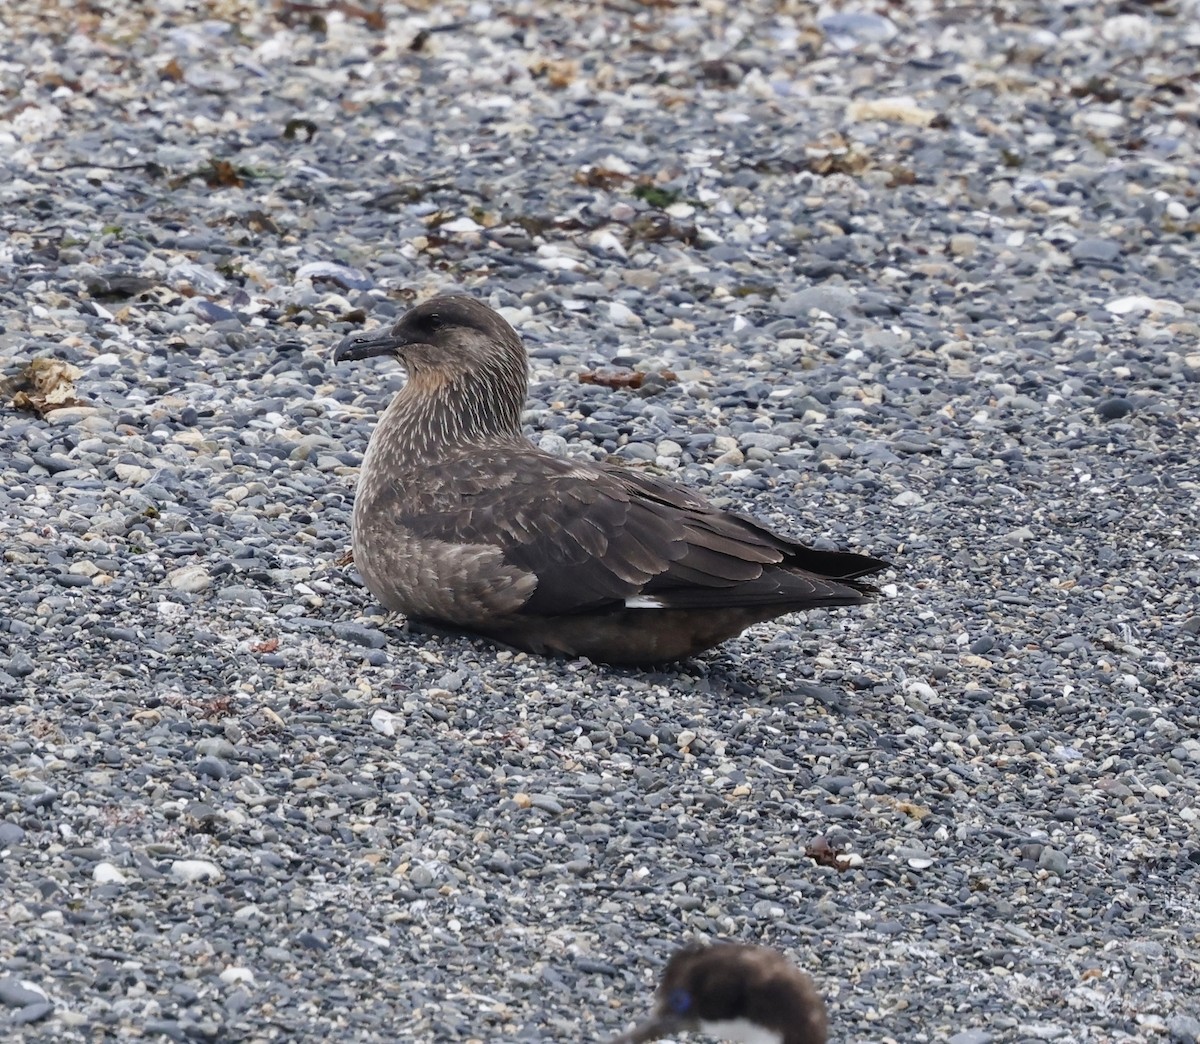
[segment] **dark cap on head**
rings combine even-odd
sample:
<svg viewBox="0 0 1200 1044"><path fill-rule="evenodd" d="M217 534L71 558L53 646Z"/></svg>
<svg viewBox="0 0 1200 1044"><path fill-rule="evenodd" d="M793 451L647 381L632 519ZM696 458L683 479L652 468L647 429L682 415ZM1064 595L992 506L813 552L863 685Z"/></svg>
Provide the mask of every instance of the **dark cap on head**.
<svg viewBox="0 0 1200 1044"><path fill-rule="evenodd" d="M405 361L426 360L433 363L440 358L461 357L464 351L470 352L492 344L523 354L518 337L509 324L497 313L480 301L464 295L441 295L411 308L387 331L351 334L341 341L334 350L333 361L337 363L391 354Z"/></svg>
<svg viewBox="0 0 1200 1044"><path fill-rule="evenodd" d="M611 1044L642 1044L675 1033L698 1029L710 1034L735 1033L735 1027L755 1028L761 1034L773 1034L783 1044L826 1044L826 1010L810 979L774 949L728 943L712 946L690 945L676 952L668 963L656 994L655 1010L650 1018ZM746 1039L732 1036L726 1039Z"/></svg>

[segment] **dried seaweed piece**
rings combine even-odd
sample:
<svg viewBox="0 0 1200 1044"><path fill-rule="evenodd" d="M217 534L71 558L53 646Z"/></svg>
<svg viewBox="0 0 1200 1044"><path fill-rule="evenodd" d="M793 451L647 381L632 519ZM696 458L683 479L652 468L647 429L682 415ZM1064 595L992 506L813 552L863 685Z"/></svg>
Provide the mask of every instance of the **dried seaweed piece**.
<svg viewBox="0 0 1200 1044"><path fill-rule="evenodd" d="M529 69L531 76L535 79L544 79L551 89L560 90L569 86L579 76L579 67L577 62L569 59L550 59L538 57L529 63Z"/></svg>
<svg viewBox="0 0 1200 1044"><path fill-rule="evenodd" d="M50 358L37 358L28 363L18 376L0 383L0 390L9 395L14 408L34 412L43 417L54 410L65 407L90 405L77 397L74 382L84 374L80 369L62 360Z"/></svg>
<svg viewBox="0 0 1200 1044"><path fill-rule="evenodd" d="M807 169L819 176L828 176L836 174L843 174L855 177L874 167L874 161L865 148L857 143L853 143L844 146L834 145L827 150L808 156Z"/></svg>
<svg viewBox="0 0 1200 1044"><path fill-rule="evenodd" d="M713 59L700 62L698 68L701 78L714 87L724 88L735 87L744 79L744 73L740 66L730 61L722 59Z"/></svg>
<svg viewBox="0 0 1200 1044"><path fill-rule="evenodd" d="M298 0L284 0L279 7L281 20L290 25L297 21L296 16L303 16L312 32L327 33L327 24L325 16L334 11L340 12L348 18L361 20L366 27L375 31L382 31L386 26L386 18L382 11L365 8L349 2L335 2L327 4L309 3Z"/></svg>
<svg viewBox="0 0 1200 1044"><path fill-rule="evenodd" d="M629 174L599 166L589 166L578 171L574 177L575 183L592 188L608 189L631 179Z"/></svg>
<svg viewBox="0 0 1200 1044"><path fill-rule="evenodd" d="M207 170L201 172L206 183L210 188L231 187L244 187L244 182L233 164L226 160L210 159Z"/></svg>
<svg viewBox="0 0 1200 1044"><path fill-rule="evenodd" d="M255 209L242 216L241 221L247 229L256 232L268 232L274 234L279 234L280 230L270 215L261 210Z"/></svg>
<svg viewBox="0 0 1200 1044"><path fill-rule="evenodd" d="M851 868L851 857L834 849L825 837L822 835L815 838L805 849L805 855L813 860L816 864L833 868L839 872L844 872Z"/></svg>
<svg viewBox="0 0 1200 1044"><path fill-rule="evenodd" d="M381 194L366 204L373 209L385 210L389 211L398 209L402 206L422 201L432 193L448 190L452 187L449 183L439 182L431 182L425 183L411 182L396 187Z"/></svg>
<svg viewBox="0 0 1200 1044"><path fill-rule="evenodd" d="M677 190L664 188L644 180L638 183L631 192L633 196L644 201L652 207L659 209L665 209L679 200L683 194Z"/></svg>
<svg viewBox="0 0 1200 1044"><path fill-rule="evenodd" d="M614 389L626 388L635 390L641 387L649 375L646 371L625 371L613 372L591 371L581 371L578 376L579 383L606 387ZM673 371L667 370L657 371L657 375L664 381L671 382L677 381L677 375Z"/></svg>
<svg viewBox="0 0 1200 1044"><path fill-rule="evenodd" d="M630 241L655 242L671 239L690 245L696 241L698 231L694 223L674 221L662 211L652 210L637 215L628 225Z"/></svg>

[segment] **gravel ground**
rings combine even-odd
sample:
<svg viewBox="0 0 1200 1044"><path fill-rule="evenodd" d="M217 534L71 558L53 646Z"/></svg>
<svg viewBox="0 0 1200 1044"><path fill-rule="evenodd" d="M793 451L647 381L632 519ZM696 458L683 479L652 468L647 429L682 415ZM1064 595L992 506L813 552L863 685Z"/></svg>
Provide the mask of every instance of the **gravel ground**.
<svg viewBox="0 0 1200 1044"><path fill-rule="evenodd" d="M1200 542L1196 535L1200 417L1200 6L1196 1L835 6L747 1L384 5L380 14L261 2L83 4L8 0L0 16L0 491L0 1033L6 1041L568 1041L604 1039L643 1011L665 957L686 937L762 940L785 949L817 979L839 1042L1200 1040ZM888 557L896 567L878 604L768 624L678 670L623 673L404 632L343 568L356 469L377 413L404 379L392 364L330 368L327 351L343 333L395 317L414 299L451 288L482 295L521 328L534 360L529 430L546 447L667 473L795 534Z"/></svg>

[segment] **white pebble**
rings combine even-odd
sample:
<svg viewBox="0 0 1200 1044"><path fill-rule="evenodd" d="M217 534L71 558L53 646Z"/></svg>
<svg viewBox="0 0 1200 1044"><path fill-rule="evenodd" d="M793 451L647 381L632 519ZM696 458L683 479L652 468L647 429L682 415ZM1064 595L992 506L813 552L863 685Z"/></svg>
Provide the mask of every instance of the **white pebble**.
<svg viewBox="0 0 1200 1044"><path fill-rule="evenodd" d="M612 153L608 153L604 158L599 161L598 167L605 170L627 177L631 176L634 172L634 168L623 158Z"/></svg>
<svg viewBox="0 0 1200 1044"><path fill-rule="evenodd" d="M138 465L119 463L115 465L114 470L118 478L127 483L136 484L147 482L154 474L151 470Z"/></svg>
<svg viewBox="0 0 1200 1044"><path fill-rule="evenodd" d="M100 862L95 866L92 876L95 884L127 884L127 878L116 866L108 862Z"/></svg>
<svg viewBox="0 0 1200 1044"><path fill-rule="evenodd" d="M1111 17L1102 22L1101 35L1106 42L1123 49L1133 50L1154 44L1158 40L1159 32L1156 22L1138 14L1129 13Z"/></svg>
<svg viewBox="0 0 1200 1044"><path fill-rule="evenodd" d="M506 306L496 309L514 329L519 329L522 325L533 317L533 313L531 308L527 306L521 307Z"/></svg>
<svg viewBox="0 0 1200 1044"><path fill-rule="evenodd" d="M624 258L628 255L624 246L615 234L605 228L591 234L589 240L594 249L619 257Z"/></svg>
<svg viewBox="0 0 1200 1044"><path fill-rule="evenodd" d="M229 966L222 971L219 976L220 980L227 985L239 984L241 983L254 984L255 980L253 973L248 968L235 966Z"/></svg>
<svg viewBox="0 0 1200 1044"><path fill-rule="evenodd" d="M905 490L894 497L892 501L893 505L902 507L913 506L918 506L925 503L925 498L920 494L911 490Z"/></svg>
<svg viewBox="0 0 1200 1044"><path fill-rule="evenodd" d="M615 301L609 303L609 318L616 326L630 328L643 326L643 320L625 305L620 302Z"/></svg>
<svg viewBox="0 0 1200 1044"><path fill-rule="evenodd" d="M852 122L885 121L925 127L930 125L938 114L935 110L923 107L915 103L913 98L905 96L883 98L863 99L851 102L845 110L846 119Z"/></svg>
<svg viewBox="0 0 1200 1044"><path fill-rule="evenodd" d="M374 711L371 717L370 724L375 731L387 737L393 737L396 733L396 716L390 711L381 708Z"/></svg>
<svg viewBox="0 0 1200 1044"><path fill-rule="evenodd" d="M462 217L446 223L439 226L439 230L448 232L457 233L476 232L480 231L482 227L478 223L471 219L466 217Z"/></svg>
<svg viewBox="0 0 1200 1044"><path fill-rule="evenodd" d="M1128 121L1125 116L1113 111L1101 110L1097 111L1083 111L1072 121L1084 124L1090 129L1098 133L1119 131L1124 129Z"/></svg>
<svg viewBox="0 0 1200 1044"><path fill-rule="evenodd" d="M65 407L54 409L47 414L45 420L50 424L62 426L79 422L98 414L98 407L77 406L75 407Z"/></svg>
<svg viewBox="0 0 1200 1044"><path fill-rule="evenodd" d="M562 256L545 256L539 258L536 263L542 268L548 270L560 270L573 271L581 269L583 267L581 263L573 258Z"/></svg>
<svg viewBox="0 0 1200 1044"><path fill-rule="evenodd" d="M189 565L175 569L168 573L167 580L172 589L183 592L197 593L210 587L212 580L210 574L200 565Z"/></svg>
<svg viewBox="0 0 1200 1044"><path fill-rule="evenodd" d="M905 690L917 696L924 701L935 701L938 699L936 690L926 683L917 681L907 681L904 686Z"/></svg>
<svg viewBox="0 0 1200 1044"><path fill-rule="evenodd" d="M174 625L182 622L190 612L189 608L177 602L164 600L157 604L156 609L158 617L165 623Z"/></svg>
<svg viewBox="0 0 1200 1044"><path fill-rule="evenodd" d="M171 875L176 879L186 883L193 883L209 879L218 880L224 877L223 873L217 865L211 862L203 860L175 860L171 866Z"/></svg>
<svg viewBox="0 0 1200 1044"><path fill-rule="evenodd" d="M1143 295L1130 295L1111 300L1104 305L1105 309L1113 314L1122 315L1133 313L1155 313L1161 315L1173 317L1181 317L1184 313L1184 308L1180 303L1167 299L1158 299Z"/></svg>

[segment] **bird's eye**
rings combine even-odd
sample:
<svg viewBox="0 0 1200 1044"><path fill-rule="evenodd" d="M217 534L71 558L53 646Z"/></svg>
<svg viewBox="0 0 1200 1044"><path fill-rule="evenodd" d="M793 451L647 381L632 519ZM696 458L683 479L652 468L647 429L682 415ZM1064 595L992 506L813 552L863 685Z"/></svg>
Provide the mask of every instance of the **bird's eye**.
<svg viewBox="0 0 1200 1044"><path fill-rule="evenodd" d="M444 325L444 321L440 315L436 313L431 313L426 317L425 324L428 329L432 331L436 331L442 329Z"/></svg>
<svg viewBox="0 0 1200 1044"><path fill-rule="evenodd" d="M668 997L668 1005L671 1011L678 1015L684 1015L690 1010L692 1003L692 998L688 991L681 989L676 989L671 992Z"/></svg>

